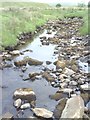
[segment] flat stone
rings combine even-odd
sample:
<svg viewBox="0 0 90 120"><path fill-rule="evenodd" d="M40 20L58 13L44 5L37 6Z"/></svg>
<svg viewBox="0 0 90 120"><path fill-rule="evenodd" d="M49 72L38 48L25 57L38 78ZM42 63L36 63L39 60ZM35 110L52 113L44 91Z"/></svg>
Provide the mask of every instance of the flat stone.
<svg viewBox="0 0 90 120"><path fill-rule="evenodd" d="M13 94L14 99L21 99L31 101L35 101L36 100L36 96L34 92L31 88L20 88L16 90L15 89L14 96Z"/></svg>
<svg viewBox="0 0 90 120"><path fill-rule="evenodd" d="M54 82L55 81L54 77L51 76L48 72L44 72L42 75L48 82Z"/></svg>
<svg viewBox="0 0 90 120"><path fill-rule="evenodd" d="M44 108L36 108L32 109L32 110L36 116L44 118L52 118L53 116L53 112L50 111Z"/></svg>

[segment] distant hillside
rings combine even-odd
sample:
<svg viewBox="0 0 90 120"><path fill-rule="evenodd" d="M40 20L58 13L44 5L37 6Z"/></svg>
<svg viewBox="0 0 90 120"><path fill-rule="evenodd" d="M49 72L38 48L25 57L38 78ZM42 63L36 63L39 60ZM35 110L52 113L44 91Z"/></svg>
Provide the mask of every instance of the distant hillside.
<svg viewBox="0 0 90 120"><path fill-rule="evenodd" d="M41 7L39 8L45 7L49 7L49 5L45 3L41 3L29 2L2 2L2 4L0 4L0 8L1 6L4 7Z"/></svg>

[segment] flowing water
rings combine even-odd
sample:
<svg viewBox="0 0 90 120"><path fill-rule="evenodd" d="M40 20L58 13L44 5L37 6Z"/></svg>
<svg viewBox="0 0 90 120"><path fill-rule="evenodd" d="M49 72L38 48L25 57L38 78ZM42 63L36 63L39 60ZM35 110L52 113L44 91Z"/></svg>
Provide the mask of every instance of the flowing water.
<svg viewBox="0 0 90 120"><path fill-rule="evenodd" d="M22 69L17 68L14 66L10 68L4 68L0 73L2 73L2 87L3 85L2 92L2 113L9 112L13 114L16 118L16 116L18 112L14 107L13 104L13 92L18 88L32 88L33 90L36 94L37 99L36 102L36 106L38 107L47 108L49 110L53 111L57 103L56 101L50 99L49 96L49 95L54 94L57 90L57 88L53 88L44 78L39 78L41 79L33 81L27 80L29 81L23 81L21 75L25 76L23 77L28 77L28 74L32 72L41 72L44 66L49 67L49 69L53 69L56 67L53 64L54 61L56 61L58 56L56 55L54 55L54 51L55 45L51 45L51 44L47 46L48 45L42 45L40 41L40 36L46 36L47 38L49 37L53 37L56 32L51 32L53 33L49 35L45 33L47 32L46 30L40 35L35 37L32 42L18 49L22 52L26 50L32 50L32 52L28 51L24 52L24 55L22 55L15 57L14 58L12 62L16 60L20 60L27 56L38 60L43 61L43 65L37 66L27 66L27 70L24 73L20 70ZM27 117L31 115L32 115L32 113L31 111L27 109L28 110L24 110L24 115L22 115L22 111L19 116L20 117ZM52 64L50 65L46 65L46 62L47 60L52 62Z"/></svg>

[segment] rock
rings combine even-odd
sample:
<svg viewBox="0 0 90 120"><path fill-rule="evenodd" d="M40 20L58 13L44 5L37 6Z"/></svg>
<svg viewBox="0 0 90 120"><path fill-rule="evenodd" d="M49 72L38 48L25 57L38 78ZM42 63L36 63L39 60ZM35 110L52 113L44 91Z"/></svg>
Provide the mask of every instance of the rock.
<svg viewBox="0 0 90 120"><path fill-rule="evenodd" d="M59 119L61 116L63 110L66 104L67 99L66 98L62 98L59 102L58 105L56 105L54 112L54 117L57 119Z"/></svg>
<svg viewBox="0 0 90 120"><path fill-rule="evenodd" d="M18 108L20 107L22 103L21 99L16 99L18 100L14 101L14 105L17 109Z"/></svg>
<svg viewBox="0 0 90 120"><path fill-rule="evenodd" d="M71 69L67 68L66 67L63 71L64 74L68 76L70 76L74 74L75 72Z"/></svg>
<svg viewBox="0 0 90 120"><path fill-rule="evenodd" d="M37 77L36 76L40 75L40 73L29 73L29 78L33 80Z"/></svg>
<svg viewBox="0 0 90 120"><path fill-rule="evenodd" d="M49 82L54 82L55 81L54 77L51 76L48 72L44 72L42 75L42 77L43 77Z"/></svg>
<svg viewBox="0 0 90 120"><path fill-rule="evenodd" d="M26 103L20 106L22 107L19 108L23 109L27 109L30 108L30 103Z"/></svg>
<svg viewBox="0 0 90 120"><path fill-rule="evenodd" d="M18 50L13 50L15 51L11 51L10 54L15 55L19 55L20 53L20 51Z"/></svg>
<svg viewBox="0 0 90 120"><path fill-rule="evenodd" d="M90 100L86 105L86 106L90 112Z"/></svg>
<svg viewBox="0 0 90 120"><path fill-rule="evenodd" d="M81 89L85 90L86 91L90 91L90 84L87 83L87 84L80 85Z"/></svg>
<svg viewBox="0 0 90 120"><path fill-rule="evenodd" d="M78 66L76 65L72 65L71 67L73 71L77 72L78 70Z"/></svg>
<svg viewBox="0 0 90 120"><path fill-rule="evenodd" d="M53 116L53 112L50 111L44 108L36 108L32 109L32 110L36 116L44 118L52 118Z"/></svg>
<svg viewBox="0 0 90 120"><path fill-rule="evenodd" d="M28 64L31 65L42 65L43 63L43 62L35 59L29 58L28 60Z"/></svg>
<svg viewBox="0 0 90 120"><path fill-rule="evenodd" d="M86 93L81 93L81 97L83 98L85 105L87 104L90 99L90 93L89 95L86 91Z"/></svg>
<svg viewBox="0 0 90 120"><path fill-rule="evenodd" d="M70 118L74 119L78 118L82 118L84 114L84 103L83 99L79 96L75 96L75 97L68 99L65 107L63 111L60 119L58 120L61 120L63 118Z"/></svg>
<svg viewBox="0 0 90 120"><path fill-rule="evenodd" d="M46 60L46 64L49 65L53 62L47 61Z"/></svg>
<svg viewBox="0 0 90 120"><path fill-rule="evenodd" d="M20 99L19 98L23 100L34 101L36 100L36 96L34 92L31 88L18 88L20 89L16 89L13 96L15 100L16 99Z"/></svg>
<svg viewBox="0 0 90 120"><path fill-rule="evenodd" d="M0 119L3 120L6 120L4 119L8 120L12 120L14 116L12 116L14 115L8 112L3 115L2 116ZM1 119L1 118L2 118L3 119Z"/></svg>
<svg viewBox="0 0 90 120"><path fill-rule="evenodd" d="M68 95L64 93L60 92L57 92L53 95L48 96L52 99L53 99L57 101L63 98L69 97L68 96Z"/></svg>
<svg viewBox="0 0 90 120"><path fill-rule="evenodd" d="M25 72L27 70L26 66L22 66L21 70L23 71L21 72Z"/></svg>
<svg viewBox="0 0 90 120"><path fill-rule="evenodd" d="M27 61L22 60L20 61L15 61L14 64L16 67L25 66L26 66L27 62Z"/></svg>
<svg viewBox="0 0 90 120"><path fill-rule="evenodd" d="M56 68L58 69L62 68L62 69L66 67L66 65L65 61L60 61L58 60L56 64Z"/></svg>

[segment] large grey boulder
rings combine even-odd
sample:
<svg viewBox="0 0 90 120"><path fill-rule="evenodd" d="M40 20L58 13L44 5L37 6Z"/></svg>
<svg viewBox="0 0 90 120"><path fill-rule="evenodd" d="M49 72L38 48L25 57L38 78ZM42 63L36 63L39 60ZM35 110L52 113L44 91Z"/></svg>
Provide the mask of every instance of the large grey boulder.
<svg viewBox="0 0 90 120"><path fill-rule="evenodd" d="M79 96L75 96L75 97L68 99L65 107L63 111L60 119L58 120L61 120L63 118L74 118L72 119L77 118L82 118L84 114L84 103L83 99Z"/></svg>

